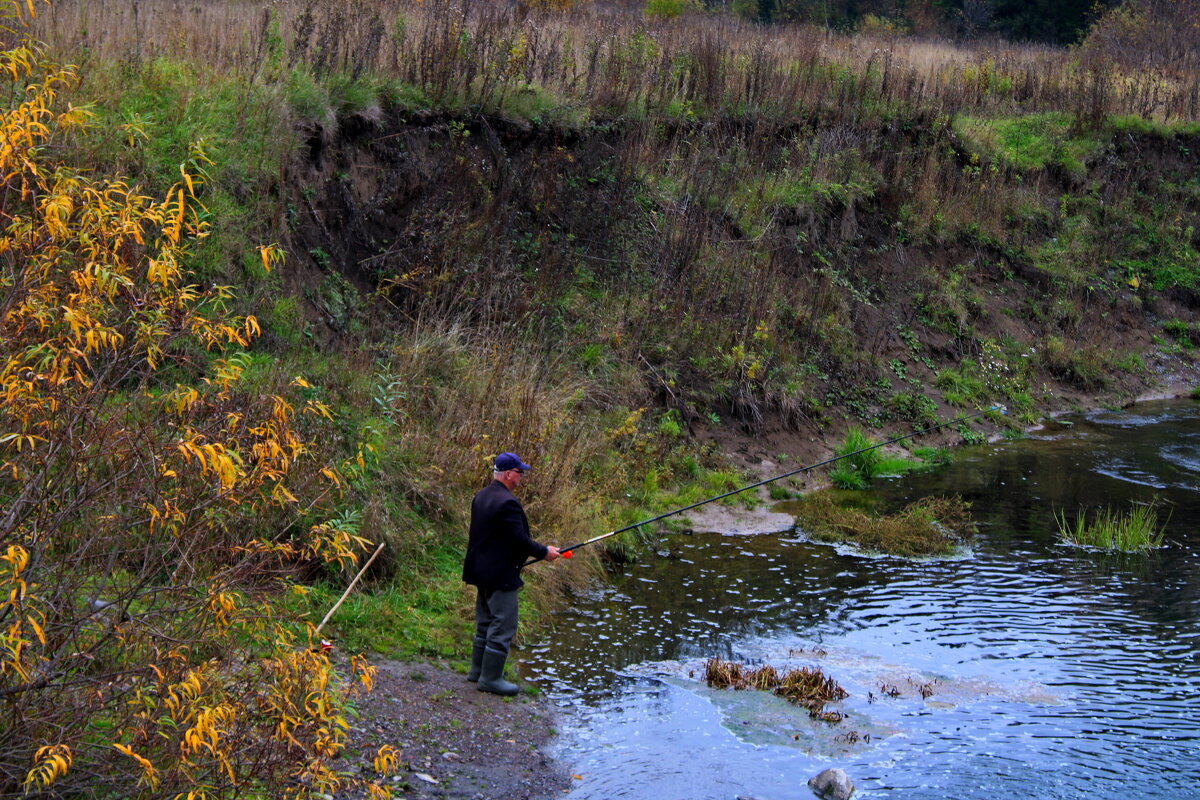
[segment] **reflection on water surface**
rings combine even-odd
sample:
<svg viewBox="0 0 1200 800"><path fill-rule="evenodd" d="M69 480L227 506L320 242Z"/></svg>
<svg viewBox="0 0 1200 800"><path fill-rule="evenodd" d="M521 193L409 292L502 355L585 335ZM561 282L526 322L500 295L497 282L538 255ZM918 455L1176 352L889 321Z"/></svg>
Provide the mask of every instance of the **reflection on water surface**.
<svg viewBox="0 0 1200 800"><path fill-rule="evenodd" d="M1041 431L1026 440L961 450L954 464L940 472L886 482L873 494L888 509L932 493L957 493L972 501L981 532L971 552L957 559L920 562L860 555L806 542L803 536L671 535L668 558L652 556L561 615L553 635L525 651L523 670L564 708L559 756L581 777L570 798L731 798L741 793L776 800L811 797L805 781L827 766L840 766L857 782L860 797L949 798L1200 798L1200 554L1200 403L1175 402L1140 405L1133 413L1099 413ZM713 656L781 667L818 665L851 693L839 706L848 718L835 726L809 719L806 711L764 693L711 690L699 681L704 659ZM1106 554L1058 545L1054 512L1156 499L1169 505L1171 548L1146 555Z"/></svg>

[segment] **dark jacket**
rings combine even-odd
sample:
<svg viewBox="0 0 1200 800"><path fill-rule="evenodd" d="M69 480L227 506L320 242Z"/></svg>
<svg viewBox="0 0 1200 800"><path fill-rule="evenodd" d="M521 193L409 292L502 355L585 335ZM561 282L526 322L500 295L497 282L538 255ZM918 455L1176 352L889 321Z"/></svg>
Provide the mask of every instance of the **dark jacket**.
<svg viewBox="0 0 1200 800"><path fill-rule="evenodd" d="M527 519L520 502L501 482L494 481L475 495L472 505L468 546L463 568L463 582L487 589L498 590L514 590L523 586L519 568L528 558L543 559L548 553L547 547L532 540Z"/></svg>

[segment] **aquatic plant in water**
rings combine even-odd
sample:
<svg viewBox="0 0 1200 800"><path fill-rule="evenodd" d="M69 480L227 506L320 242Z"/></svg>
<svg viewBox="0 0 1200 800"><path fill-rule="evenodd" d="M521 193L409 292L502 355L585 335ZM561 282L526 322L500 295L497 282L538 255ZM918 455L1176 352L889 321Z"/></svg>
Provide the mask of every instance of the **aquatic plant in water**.
<svg viewBox="0 0 1200 800"><path fill-rule="evenodd" d="M817 493L806 497L795 508L796 513L815 541L851 543L865 550L909 557L949 554L974 536L977 527L969 514L970 504L958 497L927 497L908 505L895 514L873 515L858 508L840 505L827 493Z"/></svg>
<svg viewBox="0 0 1200 800"><path fill-rule="evenodd" d="M1135 503L1128 512L1121 513L1109 507L1102 509L1089 520L1082 509L1072 524L1068 523L1065 511L1055 515L1059 528L1059 535L1067 544L1130 552L1136 552L1159 548L1163 545L1166 522L1159 524L1156 503Z"/></svg>
<svg viewBox="0 0 1200 800"><path fill-rule="evenodd" d="M738 662L725 661L714 657L706 661L704 679L710 687L721 688L769 690L795 704L803 706L809 710L810 716L829 722L838 722L844 717L841 713L823 711L825 703L843 699L849 695L832 677L826 675L817 667L801 667L781 673L770 664L750 670Z"/></svg>

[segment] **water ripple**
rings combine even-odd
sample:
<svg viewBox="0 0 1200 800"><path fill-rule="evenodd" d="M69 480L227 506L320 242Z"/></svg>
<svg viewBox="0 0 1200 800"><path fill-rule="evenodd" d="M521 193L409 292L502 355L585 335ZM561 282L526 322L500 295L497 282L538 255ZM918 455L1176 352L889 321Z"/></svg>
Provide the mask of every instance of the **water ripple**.
<svg viewBox="0 0 1200 800"><path fill-rule="evenodd" d="M671 550L681 557L631 566L615 590L591 594L560 618L554 637L522 655L524 671L564 705L560 753L582 777L571 798L726 798L734 796L807 797L796 785L835 761L852 775L864 796L970 800L1040 796L1078 800L1124 800L1130 796L1200 799L1200 712L1200 506L1193 490L1200 472L1200 403L1181 408L1091 415L1072 429L1050 431L1039 441L1004 443L945 472L892 483L897 503L933 491L961 493L974 501L982 532L973 550L958 560L915 562L862 556L792 538L696 536L672 540ZM1171 549L1141 556L1109 555L1058 546L1052 511L1113 502L1146 501L1161 490L1172 502ZM849 716L838 727L817 722L775 697L752 703L750 693L717 694L698 681L705 660L714 655L753 663L820 667L851 692L838 706ZM848 730L873 731L870 742L851 746L836 739Z"/></svg>

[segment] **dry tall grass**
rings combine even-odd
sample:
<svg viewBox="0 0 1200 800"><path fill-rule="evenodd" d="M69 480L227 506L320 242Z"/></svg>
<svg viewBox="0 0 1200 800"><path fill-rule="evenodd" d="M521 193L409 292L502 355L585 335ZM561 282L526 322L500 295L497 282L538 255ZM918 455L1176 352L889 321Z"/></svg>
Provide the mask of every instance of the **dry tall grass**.
<svg viewBox="0 0 1200 800"><path fill-rule="evenodd" d="M547 543L563 545L590 537L607 516L600 500L613 490L612 482L625 479L618 469L608 476L590 475L586 483L582 478L608 445L609 440L598 427L592 388L544 353L531 352L504 327L467 329L460 325L433 323L412 330L384 356L389 377L404 387L404 424L398 427L389 459L420 467L383 477L376 496L368 499L366 524L373 530L396 531L392 559L420 559L422 542L385 516L397 497L436 513L446 513L449 527L466 531L470 496L491 480L491 461L497 453L515 449L534 469L519 493L531 521L533 537ZM540 588L536 598L556 597L568 585L578 586L593 577L598 566L593 550L581 551L568 569L530 570Z"/></svg>
<svg viewBox="0 0 1200 800"><path fill-rule="evenodd" d="M150 0L116 4L62 0L39 18L39 34L59 52L128 59L185 58L268 80L284 66L304 65L318 72L388 75L420 88L434 102L499 107L515 93L535 87L566 105L583 104L595 115L638 113L684 104L696 111L792 117L816 111L850 119L902 105L938 113L1009 113L1072 108L1082 119L1127 112L1163 121L1196 120L1200 114L1200 82L1195 69L1129 58L1126 38L1107 47L1097 38L1082 61L1074 51L994 42L968 45L907 38L840 35L809 26L754 26L730 16L689 15L669 22L647 21L641 14L587 5L569 13L536 11L517 5L432 0L258 4L225 0ZM1171 32L1155 29L1166 42Z"/></svg>

